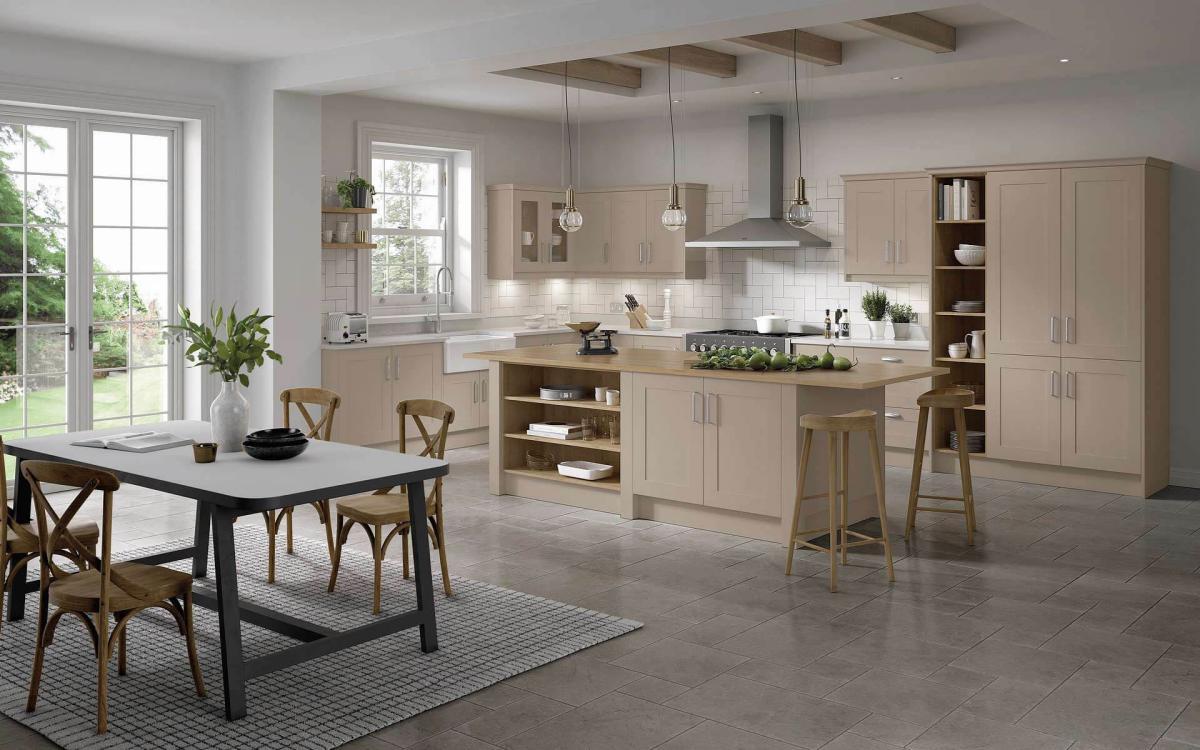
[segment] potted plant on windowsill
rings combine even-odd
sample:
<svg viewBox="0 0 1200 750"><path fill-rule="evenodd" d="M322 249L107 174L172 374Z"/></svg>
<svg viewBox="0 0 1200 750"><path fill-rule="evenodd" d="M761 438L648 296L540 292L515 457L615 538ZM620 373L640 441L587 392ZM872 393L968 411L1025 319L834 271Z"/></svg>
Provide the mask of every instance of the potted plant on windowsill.
<svg viewBox="0 0 1200 750"><path fill-rule="evenodd" d="M868 323L871 339L881 339L885 338L886 323L884 319L888 311L888 299L886 293L881 290L863 292L861 306Z"/></svg>
<svg viewBox="0 0 1200 750"><path fill-rule="evenodd" d="M210 310L211 327L202 321L194 321L188 308L179 306L180 324L166 326L188 345L184 357L195 366L207 366L210 371L222 376L222 390L210 407L213 441L217 443L219 452L237 452L242 450L242 441L248 431L249 419L248 402L237 386L249 387L249 373L269 359L282 364L282 356L268 347L268 330L264 324L273 316L260 314L258 309L241 318L237 317L235 304L227 315L221 306Z"/></svg>
<svg viewBox="0 0 1200 750"><path fill-rule="evenodd" d="M914 322L917 317L912 308L909 304L892 303L888 309L888 314L892 322L895 340L907 340L910 336L910 324Z"/></svg>
<svg viewBox="0 0 1200 750"><path fill-rule="evenodd" d="M376 193L373 185L360 176L355 175L347 179L338 180L337 191L341 199L343 208L367 208Z"/></svg>

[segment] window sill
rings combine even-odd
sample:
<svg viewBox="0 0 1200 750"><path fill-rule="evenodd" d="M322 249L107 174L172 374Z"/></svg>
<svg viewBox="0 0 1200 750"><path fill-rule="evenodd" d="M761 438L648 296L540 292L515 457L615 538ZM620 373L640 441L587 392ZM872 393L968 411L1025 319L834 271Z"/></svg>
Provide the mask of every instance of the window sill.
<svg viewBox="0 0 1200 750"><path fill-rule="evenodd" d="M397 324L419 322L426 322L434 317L434 312L424 313L388 314L377 314L369 316L369 323L376 324ZM484 318L483 313L465 312L450 312L441 314L442 320L475 320Z"/></svg>

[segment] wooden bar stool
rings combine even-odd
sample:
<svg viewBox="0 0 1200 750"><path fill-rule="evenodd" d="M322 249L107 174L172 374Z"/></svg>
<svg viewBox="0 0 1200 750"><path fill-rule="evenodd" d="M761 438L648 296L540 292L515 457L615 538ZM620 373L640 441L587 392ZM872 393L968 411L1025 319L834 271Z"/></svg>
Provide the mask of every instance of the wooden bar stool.
<svg viewBox="0 0 1200 750"><path fill-rule="evenodd" d="M917 511L926 511L959 514L965 515L968 545L973 545L976 525L973 492L966 433L965 408L974 404L974 392L954 386L929 390L917 398L919 414L912 476L908 501L905 535L907 540L914 529ZM932 408L949 409L953 411L956 432L958 439L958 454L963 496L926 495L920 493L921 472L929 413ZM919 506L919 498L963 502L963 509Z"/></svg>
<svg viewBox="0 0 1200 750"><path fill-rule="evenodd" d="M879 543L883 545L889 581L895 581L890 544L888 537L884 487L877 431L877 413L869 410L860 410L851 413L829 416L813 414L803 415L800 420L803 436L796 499L790 533L785 575L791 575L793 554L797 545L829 553L830 566L830 592L837 592L837 560L839 529L842 564L847 563L847 548ZM881 537L872 537L847 528L849 505L849 448L850 434L856 432L867 433L881 532ZM828 491L823 494L803 495L814 431L828 432ZM798 529L803 501L828 497L828 528ZM801 538L822 531L828 531L829 547L823 547ZM839 496L841 500L840 523L838 504ZM857 541L848 541L853 536Z"/></svg>

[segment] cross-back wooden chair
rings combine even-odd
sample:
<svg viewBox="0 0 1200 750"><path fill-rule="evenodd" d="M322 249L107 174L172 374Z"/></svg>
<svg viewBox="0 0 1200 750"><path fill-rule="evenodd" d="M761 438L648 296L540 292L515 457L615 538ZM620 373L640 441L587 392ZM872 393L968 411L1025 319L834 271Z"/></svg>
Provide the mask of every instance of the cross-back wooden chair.
<svg viewBox="0 0 1200 750"><path fill-rule="evenodd" d="M17 523L10 508L7 490L7 469L3 460L4 444L0 436L0 529L4 529L4 534L0 539L0 596L7 593L19 577L13 575L23 569L40 554L40 545L37 531L31 523ZM99 536L98 526L89 520L72 524L69 529L73 536L94 553ZM56 549L54 553L64 556L78 566L83 567L83 561L71 555L70 550ZM0 602L0 626L3 622L2 602Z"/></svg>
<svg viewBox="0 0 1200 750"><path fill-rule="evenodd" d="M164 567L130 562L112 564L112 514L113 494L121 484L111 472L50 461L22 461L19 471L30 485L37 514L41 569L37 642L26 710L35 711L46 648L51 645L58 622L64 614L73 614L83 622L91 637L98 671L97 706L97 733L107 732L107 688L108 666L115 645L118 653L118 674L126 674L126 636L128 621L148 608L161 607L171 614L186 642L189 662L197 695L206 696L197 653L192 614L192 574ZM72 532L70 523L96 489L103 493L100 556L96 556L89 546ZM78 488L77 496L60 516L44 495L42 483ZM69 571L58 566L54 552L61 549L82 562L81 570ZM110 633L109 615L115 620ZM50 614L51 604L58 608Z"/></svg>
<svg viewBox="0 0 1200 750"><path fill-rule="evenodd" d="M329 389L306 387L284 389L279 395L283 406L283 424L285 428L291 427L292 404L296 407L305 425L304 430L307 438L327 441L331 439L334 416L341 402L340 395ZM286 523L286 554L293 554L293 513L296 506L290 506L282 509L263 512L268 534L268 583L274 583L275 577L276 541L281 520ZM325 529L328 553L332 562L334 554L333 522L330 513L330 501L326 499L311 503ZM320 417L315 420L308 406L320 407Z"/></svg>
<svg viewBox="0 0 1200 750"><path fill-rule="evenodd" d="M409 578L409 540L410 522L408 500L404 487L395 487L337 502L337 539L328 591L334 591L338 574L341 552L351 530L356 523L361 525L371 542L374 560L374 588L373 613L380 613L382 563L389 545L397 535L401 536L403 548L403 576ZM456 415L453 408L439 400L401 400L396 409L399 419L399 451L406 453L406 417L411 417L425 445L420 456L444 459L448 430ZM452 595L445 545L442 481L441 476L435 480L433 492L426 496L427 530L439 554L444 592L448 596ZM423 419L439 420L432 430L424 423ZM385 538L384 528L392 526Z"/></svg>

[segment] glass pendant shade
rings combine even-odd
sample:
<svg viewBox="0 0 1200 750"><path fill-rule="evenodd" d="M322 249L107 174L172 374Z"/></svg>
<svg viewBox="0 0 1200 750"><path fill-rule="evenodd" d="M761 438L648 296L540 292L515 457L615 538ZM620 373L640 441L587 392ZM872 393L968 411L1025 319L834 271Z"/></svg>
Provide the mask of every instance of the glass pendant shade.
<svg viewBox="0 0 1200 750"><path fill-rule="evenodd" d="M583 215L577 208L575 204L574 188L572 186L567 188L565 203L564 207L558 218L559 225L564 231L569 233L578 231L583 225Z"/></svg>
<svg viewBox="0 0 1200 750"><path fill-rule="evenodd" d="M679 202L678 189L678 185L673 183L671 187L670 200L668 205L662 214L661 221L663 227L670 231L676 231L685 227L687 220L687 214Z"/></svg>
<svg viewBox="0 0 1200 750"><path fill-rule="evenodd" d="M814 220L812 208L805 198L805 189L804 180L801 176L796 182L796 195L785 216L785 220L791 227L802 228L809 226Z"/></svg>

